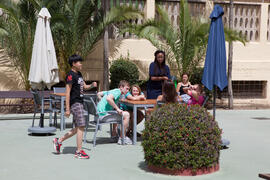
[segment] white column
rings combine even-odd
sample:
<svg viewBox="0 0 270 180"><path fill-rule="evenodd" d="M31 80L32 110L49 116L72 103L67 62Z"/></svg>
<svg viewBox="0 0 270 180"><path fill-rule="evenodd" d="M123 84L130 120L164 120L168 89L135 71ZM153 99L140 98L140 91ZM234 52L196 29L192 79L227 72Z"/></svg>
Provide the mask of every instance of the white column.
<svg viewBox="0 0 270 180"><path fill-rule="evenodd" d="M146 19L153 19L155 16L155 0L146 0L145 9L144 8L145 14Z"/></svg>
<svg viewBox="0 0 270 180"><path fill-rule="evenodd" d="M267 26L268 12L268 8L269 4L267 3L262 3L261 6L261 12L260 27L260 43L267 43Z"/></svg>

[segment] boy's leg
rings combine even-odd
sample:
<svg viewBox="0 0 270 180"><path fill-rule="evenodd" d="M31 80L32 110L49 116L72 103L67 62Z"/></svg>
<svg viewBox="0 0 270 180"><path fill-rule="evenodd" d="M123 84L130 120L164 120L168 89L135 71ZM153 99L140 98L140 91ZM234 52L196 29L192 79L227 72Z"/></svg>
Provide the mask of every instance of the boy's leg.
<svg viewBox="0 0 270 180"><path fill-rule="evenodd" d="M82 149L82 142L83 138L84 130L85 127L76 127L77 131L77 152L80 152Z"/></svg>
<svg viewBox="0 0 270 180"><path fill-rule="evenodd" d="M131 110L127 112L131 113L130 114L130 118L128 130L128 132L132 137L133 125L133 111ZM145 117L142 111L138 109L137 112L137 124L139 124Z"/></svg>
<svg viewBox="0 0 270 180"><path fill-rule="evenodd" d="M72 129L62 137L60 138L59 138L58 142L61 143L67 139L71 137L77 133L77 129L75 128Z"/></svg>
<svg viewBox="0 0 270 180"><path fill-rule="evenodd" d="M84 115L84 111L83 104L79 103L75 103L74 108L72 105L72 111L74 119L74 122L77 134L77 151L75 153L75 157L77 158L84 159L88 159L89 157L82 149L82 143L84 130L86 123Z"/></svg>
<svg viewBox="0 0 270 180"><path fill-rule="evenodd" d="M124 129L124 133L126 136L126 131L129 125L130 115L128 111L123 111L123 115L122 113L123 117ZM120 135L122 138L122 128L121 131L121 135Z"/></svg>
<svg viewBox="0 0 270 180"><path fill-rule="evenodd" d="M113 124L112 135L112 137L117 136L117 124Z"/></svg>

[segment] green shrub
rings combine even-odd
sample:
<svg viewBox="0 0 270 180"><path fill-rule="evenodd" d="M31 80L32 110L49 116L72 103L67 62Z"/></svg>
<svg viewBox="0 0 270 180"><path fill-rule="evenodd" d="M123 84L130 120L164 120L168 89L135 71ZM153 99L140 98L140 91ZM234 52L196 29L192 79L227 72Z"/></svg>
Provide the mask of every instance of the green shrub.
<svg viewBox="0 0 270 180"><path fill-rule="evenodd" d="M204 167L211 167L219 162L219 158L221 146L221 133L222 131L218 126L217 122L213 120L212 116L203 108L197 105L188 107L187 105L175 104L167 104L154 110L149 118L145 123L145 129L143 132L143 140L142 144L145 156L145 160L147 164L174 170L191 168L194 172L197 169Z"/></svg>
<svg viewBox="0 0 270 180"><path fill-rule="evenodd" d="M121 57L117 60L113 61L109 71L110 71L110 78L111 82L110 85L110 89L117 88L119 83L121 80L125 80L129 82L131 85L137 83L139 79L139 72L137 66L133 63L127 59Z"/></svg>
<svg viewBox="0 0 270 180"><path fill-rule="evenodd" d="M190 77L189 81L193 84L202 84L201 81L202 81L203 71L204 70L203 67L196 67L193 71L193 72L190 76Z"/></svg>

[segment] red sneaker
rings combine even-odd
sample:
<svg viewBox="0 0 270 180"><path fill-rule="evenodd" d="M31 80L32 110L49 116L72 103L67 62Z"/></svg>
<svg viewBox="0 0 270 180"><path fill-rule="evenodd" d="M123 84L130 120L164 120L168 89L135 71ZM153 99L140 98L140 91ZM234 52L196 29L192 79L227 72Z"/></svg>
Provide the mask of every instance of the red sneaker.
<svg viewBox="0 0 270 180"><path fill-rule="evenodd" d="M75 157L81 159L89 159L89 156L82 150L79 152L76 151L75 153Z"/></svg>
<svg viewBox="0 0 270 180"><path fill-rule="evenodd" d="M58 155L59 153L60 155L60 152L62 144L58 142L58 138L54 138L53 141L54 149Z"/></svg>

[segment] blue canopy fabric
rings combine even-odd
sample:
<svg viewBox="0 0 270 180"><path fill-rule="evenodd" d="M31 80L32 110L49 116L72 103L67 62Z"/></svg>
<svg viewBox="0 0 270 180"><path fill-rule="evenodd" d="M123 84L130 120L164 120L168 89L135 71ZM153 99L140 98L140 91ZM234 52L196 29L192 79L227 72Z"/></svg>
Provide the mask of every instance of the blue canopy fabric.
<svg viewBox="0 0 270 180"><path fill-rule="evenodd" d="M218 5L215 5L213 10L210 16L211 20L210 30L208 39L208 43L205 62L203 75L202 79L202 83L210 90L212 90L214 85L216 85L222 91L227 85L228 84L226 67L226 53L225 42L224 29L222 19L224 12L222 7Z"/></svg>

